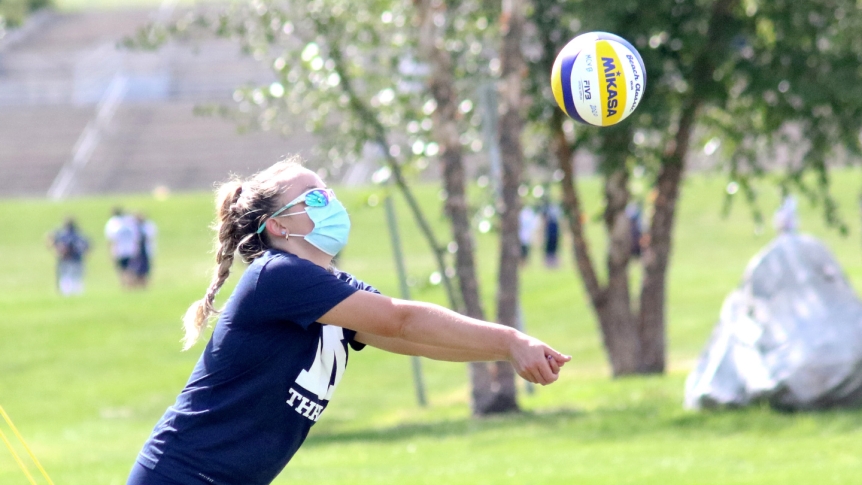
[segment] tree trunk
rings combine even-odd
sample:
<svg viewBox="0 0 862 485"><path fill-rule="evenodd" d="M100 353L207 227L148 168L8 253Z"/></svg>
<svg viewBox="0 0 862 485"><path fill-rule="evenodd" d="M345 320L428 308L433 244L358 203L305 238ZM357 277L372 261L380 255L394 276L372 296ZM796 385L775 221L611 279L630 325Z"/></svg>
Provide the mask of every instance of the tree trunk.
<svg viewBox="0 0 862 485"><path fill-rule="evenodd" d="M628 188L628 172L625 162L631 138L631 129L616 127L608 130L602 141L603 162L605 182L604 198L606 202L604 216L605 227L608 238L607 268L608 278L604 291L605 297L596 309L598 314L600 325L614 376L619 376L638 372L641 350L639 341L637 322L631 308L631 302L629 286L630 236L629 222L625 212L630 196Z"/></svg>
<svg viewBox="0 0 862 485"><path fill-rule="evenodd" d="M574 169L573 151L567 140L563 129L564 117L561 110L555 110L550 124L552 133L551 137L553 149L560 169L563 174L561 181L563 208L573 242L573 259L594 310L601 305L605 297L594 268L588 244L584 236L583 216L577 184L577 178Z"/></svg>
<svg viewBox="0 0 862 485"><path fill-rule="evenodd" d="M644 277L641 290L639 328L641 347L641 373L664 373L666 348L665 329L666 277L671 250L672 234L680 183L692 133L697 117L698 110L706 98L716 65L715 56L721 56L730 43L723 27L730 19L732 9L736 7L738 0L719 0L713 6L707 31L707 41L693 65L691 91L689 96L684 102L675 136L666 148L657 181L657 195L654 207L654 213L650 227L650 242L643 255Z"/></svg>
<svg viewBox="0 0 862 485"><path fill-rule="evenodd" d="M434 24L433 18L436 13L445 14L445 3L431 0L416 1L420 24L420 47L423 57L430 63L429 89L438 106L433 114L433 135L440 148L444 185L447 195L445 211L451 223L453 238L457 246L455 254L455 267L464 306L460 311L471 317L484 320L485 316L481 301L475 259L475 245L471 230L467 196L465 188L466 175L458 126L458 96L454 86L451 58L446 50L439 48L445 28ZM474 415L483 415L505 408L510 396L505 390L505 378L495 364L471 363L469 369L471 384L471 407Z"/></svg>
<svg viewBox="0 0 862 485"><path fill-rule="evenodd" d="M392 175L396 186L401 192L421 232L431 247L435 261L441 273L443 286L452 308L457 309L459 305L451 283L451 279L445 272L446 267L444 259L445 248L438 244L436 237L410 188L405 179L399 161L388 151L387 131L377 117L363 101L353 87L349 70L347 69L342 48L336 41L330 44L330 55L335 64L335 70L341 78L340 86L348 98L351 110L366 123L372 133L371 140L378 145L385 157L387 165L392 171ZM318 31L324 31L327 26L317 20L316 24Z"/></svg>
<svg viewBox="0 0 862 485"><path fill-rule="evenodd" d="M501 23L503 38L501 53L500 114L498 129L502 166L501 199L498 204L500 215L500 253L497 298L497 322L514 328L518 327L520 245L518 234L521 204L518 192L521 182L523 166L523 152L520 140L524 122L521 115L523 82L526 66L521 49L521 43L524 31L524 5L522 0L503 0ZM500 384L501 399L497 401L491 412L509 412L518 410L514 370L509 362L497 362L492 366Z"/></svg>
<svg viewBox="0 0 862 485"><path fill-rule="evenodd" d="M614 377L638 372L640 347L637 323L630 306L628 271L630 237L624 211L629 198L627 186L628 175L622 163L606 162L605 167L614 167L605 176L605 195L607 202L605 213L605 223L610 241L608 256L608 283L604 287L598 280L584 233L581 208L574 168L572 147L566 139L563 129L564 116L561 111L556 110L551 121L553 146L563 177L561 181L564 211L573 243L574 259L600 326L603 342ZM622 143L627 146L628 131L624 131L615 137L609 137L606 142L608 156L613 157L613 145Z"/></svg>
<svg viewBox="0 0 862 485"><path fill-rule="evenodd" d="M675 146L662 165L657 181L657 194L654 204L654 211L649 230L649 245L644 249L642 261L644 271L640 299L640 310L638 330L641 344L641 373L662 373L665 369L665 322L666 278L671 249L672 231L680 183L684 168L684 160L697 106L690 103L686 108L680 121L680 127L671 145Z"/></svg>

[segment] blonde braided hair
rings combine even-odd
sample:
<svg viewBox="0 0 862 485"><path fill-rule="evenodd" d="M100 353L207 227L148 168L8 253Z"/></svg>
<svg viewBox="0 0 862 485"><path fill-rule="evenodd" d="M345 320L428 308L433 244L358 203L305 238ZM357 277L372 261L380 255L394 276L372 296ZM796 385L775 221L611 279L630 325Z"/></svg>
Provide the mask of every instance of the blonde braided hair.
<svg viewBox="0 0 862 485"><path fill-rule="evenodd" d="M182 340L183 350L187 350L194 345L212 317L221 313L215 308L214 301L220 289L229 276L235 255L239 253L241 260L247 265L259 257L271 246L266 232L258 235L256 231L269 215L279 208L279 198L289 186L286 182L290 175L303 168L300 157L295 156L278 163L244 181L235 175L216 189L216 221L212 228L216 231L215 252L217 265L210 284L203 298L193 303L186 312L183 318L184 336Z"/></svg>

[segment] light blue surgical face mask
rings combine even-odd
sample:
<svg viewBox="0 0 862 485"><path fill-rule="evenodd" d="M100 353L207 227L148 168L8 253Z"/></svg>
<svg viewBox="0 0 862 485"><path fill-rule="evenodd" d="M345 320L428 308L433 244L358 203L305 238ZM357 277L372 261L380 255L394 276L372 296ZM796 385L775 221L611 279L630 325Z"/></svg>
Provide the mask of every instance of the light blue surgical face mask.
<svg viewBox="0 0 862 485"><path fill-rule="evenodd" d="M282 217L306 213L314 224L312 231L306 235L288 234L291 236L304 237L307 242L329 255L334 257L347 245L350 229L350 219L344 206L333 196L325 206L307 206L305 211L288 214L283 214Z"/></svg>

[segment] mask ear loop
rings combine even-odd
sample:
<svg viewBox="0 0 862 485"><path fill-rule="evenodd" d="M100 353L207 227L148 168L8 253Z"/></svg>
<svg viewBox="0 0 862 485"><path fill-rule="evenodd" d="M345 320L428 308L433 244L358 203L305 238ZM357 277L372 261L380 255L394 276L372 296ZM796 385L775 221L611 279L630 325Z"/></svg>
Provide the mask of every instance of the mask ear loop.
<svg viewBox="0 0 862 485"><path fill-rule="evenodd" d="M283 229L282 228L281 233L285 241L289 241L291 236L299 236L299 234L290 234L290 231ZM300 214L304 214L309 211L305 210L304 211L289 213L291 214L279 214L278 217L284 217L297 216Z"/></svg>
<svg viewBox="0 0 862 485"><path fill-rule="evenodd" d="M287 241L291 235L295 236L304 237L306 236L302 235L296 234L290 234L288 230L282 229L281 234L284 238ZM307 210L302 210L304 211L294 213L282 214L276 217L288 217L305 213L307 213Z"/></svg>

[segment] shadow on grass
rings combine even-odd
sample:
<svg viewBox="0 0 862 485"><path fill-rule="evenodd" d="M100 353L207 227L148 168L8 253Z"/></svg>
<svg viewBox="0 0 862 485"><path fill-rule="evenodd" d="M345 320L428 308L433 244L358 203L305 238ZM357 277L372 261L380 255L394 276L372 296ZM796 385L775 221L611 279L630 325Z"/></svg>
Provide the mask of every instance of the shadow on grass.
<svg viewBox="0 0 862 485"><path fill-rule="evenodd" d="M439 439L454 437L467 437L484 433L516 435L528 438L536 432L562 433L579 442L604 441L623 441L645 436L659 438L718 438L736 435L767 436L848 435L862 432L862 409L851 409L790 413L777 411L766 406L754 406L746 408L704 411L687 411L677 405L673 407L663 406L659 403L642 403L635 405L621 403L620 407L606 407L588 411L573 409L561 409L544 412L526 412L481 418L465 418L404 424L388 427L339 431L338 427L311 434L304 446L328 445L336 443L375 442L382 443L406 441L416 437Z"/></svg>
<svg viewBox="0 0 862 485"><path fill-rule="evenodd" d="M438 420L420 423L412 423L380 428L370 428L346 431L328 430L311 434L303 446L329 445L335 443L366 442L390 442L405 441L415 437L445 438L450 437L466 436L487 431L497 432L528 427L536 427L557 429L584 415L583 411L572 409L560 409L555 411L541 412L526 411L519 413L502 414L479 418L467 417L459 419Z"/></svg>
<svg viewBox="0 0 862 485"><path fill-rule="evenodd" d="M862 408L838 408L814 411L790 411L774 409L764 402L743 408L731 408L697 411L683 411L667 420L668 424L680 430L707 430L713 434L726 434L743 432L761 434L777 434L802 429L810 429L814 432L824 434L848 434L862 431Z"/></svg>

